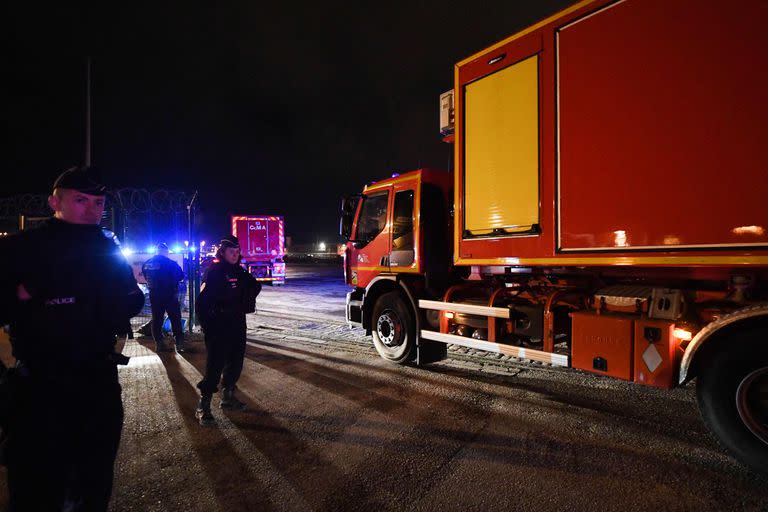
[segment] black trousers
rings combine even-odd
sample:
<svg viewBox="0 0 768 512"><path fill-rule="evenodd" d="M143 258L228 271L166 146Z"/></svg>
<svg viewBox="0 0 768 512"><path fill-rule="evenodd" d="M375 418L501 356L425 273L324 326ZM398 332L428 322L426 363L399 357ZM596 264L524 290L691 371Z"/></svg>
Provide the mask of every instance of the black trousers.
<svg viewBox="0 0 768 512"><path fill-rule="evenodd" d="M102 368L87 371L75 376L41 376L19 377L16 384L14 412L8 428L8 441L6 455L11 512L68 510L77 511L106 511L112 491L113 468L118 449L123 422L123 408L116 366L105 363Z"/></svg>
<svg viewBox="0 0 768 512"><path fill-rule="evenodd" d="M205 341L207 352L206 369L204 378L197 386L203 395L211 395L217 391L220 379L223 387L228 388L234 387L241 374L246 346L246 324L244 315L239 315L234 318L221 318L214 321L205 329Z"/></svg>
<svg viewBox="0 0 768 512"><path fill-rule="evenodd" d="M153 338L156 342L160 342L163 338L163 333L162 328L164 321L165 313L167 312L171 325L173 334L177 344L183 342L183 334L181 322L181 313L180 306L176 292L158 292L150 290L150 298L152 317L151 329Z"/></svg>

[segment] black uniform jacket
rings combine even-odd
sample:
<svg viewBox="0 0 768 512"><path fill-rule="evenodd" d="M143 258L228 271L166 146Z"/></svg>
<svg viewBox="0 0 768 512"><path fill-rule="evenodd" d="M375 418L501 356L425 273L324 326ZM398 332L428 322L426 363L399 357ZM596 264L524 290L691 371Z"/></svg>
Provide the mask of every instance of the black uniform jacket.
<svg viewBox="0 0 768 512"><path fill-rule="evenodd" d="M39 367L67 369L102 360L115 349L116 334L127 332L130 318L140 311L144 302L144 296L137 284L130 266L121 253L118 242L112 233L94 225L75 225L53 218L36 229L23 232L3 240L0 270L0 300L3 308L1 322L9 323L14 356L30 368ZM17 295L18 285L23 285L32 299L19 301Z"/></svg>
<svg viewBox="0 0 768 512"><path fill-rule="evenodd" d="M196 311L203 329L208 329L212 324L219 325L223 322L232 321L244 321L244 314L255 311L255 299L261 289L261 285L247 272L239 265L232 265L223 261L212 264L207 274L204 287L198 299Z"/></svg>
<svg viewBox="0 0 768 512"><path fill-rule="evenodd" d="M145 262L142 268L143 273L151 292L161 294L168 294L172 295L177 293L179 283L184 277L183 271L177 263L164 255L156 255Z"/></svg>

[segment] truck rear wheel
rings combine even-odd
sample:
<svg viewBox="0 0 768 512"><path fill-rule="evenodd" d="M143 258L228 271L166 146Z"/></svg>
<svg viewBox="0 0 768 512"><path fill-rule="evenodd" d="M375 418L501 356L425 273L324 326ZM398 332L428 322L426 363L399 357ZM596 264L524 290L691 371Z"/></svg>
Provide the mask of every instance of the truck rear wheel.
<svg viewBox="0 0 768 512"><path fill-rule="evenodd" d="M768 331L762 330L759 335L749 334L749 339L736 340L709 354L699 366L700 370L697 380L697 396L700 410L706 424L723 446L739 460L759 472L768 474Z"/></svg>
<svg viewBox="0 0 768 512"><path fill-rule="evenodd" d="M378 298L373 308L372 323L372 333L375 348L381 357L390 361L401 364L413 359L415 355L415 341L416 331L413 316L399 293L395 291L387 293Z"/></svg>

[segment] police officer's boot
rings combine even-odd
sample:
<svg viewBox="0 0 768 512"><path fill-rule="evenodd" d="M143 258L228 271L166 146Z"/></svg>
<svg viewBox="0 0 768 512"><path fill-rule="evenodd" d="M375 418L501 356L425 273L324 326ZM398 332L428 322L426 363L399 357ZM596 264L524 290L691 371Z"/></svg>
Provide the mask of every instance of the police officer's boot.
<svg viewBox="0 0 768 512"><path fill-rule="evenodd" d="M245 408L245 404L237 399L234 394L235 387L231 387L227 388L222 388L222 399L220 405L222 409L241 410Z"/></svg>
<svg viewBox="0 0 768 512"><path fill-rule="evenodd" d="M184 340L183 336L177 336L179 337L175 337L176 351L179 353L191 352L189 344Z"/></svg>
<svg viewBox="0 0 768 512"><path fill-rule="evenodd" d="M209 426L215 424L215 420L211 412L211 404L212 394L203 394L200 399L198 407L196 411L196 418L198 419L201 426Z"/></svg>
<svg viewBox="0 0 768 512"><path fill-rule="evenodd" d="M161 352L170 352L174 351L173 345L172 345L163 339L161 337L156 343L156 352L160 353Z"/></svg>

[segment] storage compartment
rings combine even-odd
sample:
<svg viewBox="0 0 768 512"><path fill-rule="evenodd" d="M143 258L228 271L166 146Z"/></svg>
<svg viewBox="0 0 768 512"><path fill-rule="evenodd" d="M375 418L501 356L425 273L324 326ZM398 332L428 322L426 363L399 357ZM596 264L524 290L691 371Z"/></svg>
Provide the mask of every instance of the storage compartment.
<svg viewBox="0 0 768 512"><path fill-rule="evenodd" d="M589 312L575 312L570 314L572 319L572 339L571 354L572 366L590 372L628 380L632 380L634 317L625 315L607 314L597 314Z"/></svg>
<svg viewBox="0 0 768 512"><path fill-rule="evenodd" d="M639 319L635 322L634 337L634 382L666 389L672 388L676 380L677 361L681 353L676 340L673 335L674 323L662 320L644 319Z"/></svg>

